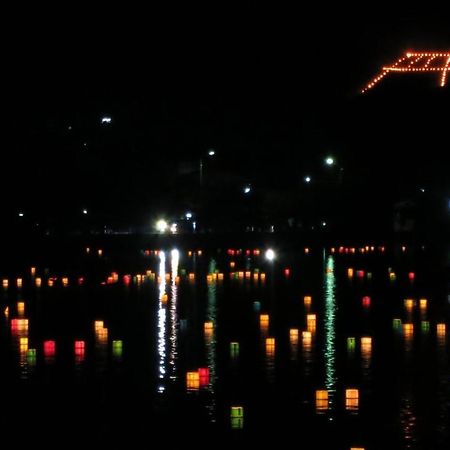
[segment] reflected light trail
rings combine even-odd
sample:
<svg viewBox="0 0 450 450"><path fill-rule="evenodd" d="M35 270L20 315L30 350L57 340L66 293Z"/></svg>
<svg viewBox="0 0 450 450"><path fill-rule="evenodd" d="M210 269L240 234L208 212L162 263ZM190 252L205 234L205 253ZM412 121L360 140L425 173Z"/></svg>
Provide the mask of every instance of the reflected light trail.
<svg viewBox="0 0 450 450"><path fill-rule="evenodd" d="M178 275L179 259L179 251L175 249L171 251L171 300L169 309L170 319L169 317L170 323L169 339L170 345L169 356L170 380L176 380L176 362L178 354L177 346L178 344L178 327L177 304L178 288L176 281Z"/></svg>
<svg viewBox="0 0 450 450"><path fill-rule="evenodd" d="M162 381L165 377L166 371L166 343L165 339L166 331L166 309L163 303L163 298L166 294L166 274L165 269L166 257L164 252L160 250L159 255L160 260L159 271L159 291L158 314L158 339L157 348L159 360L158 361L158 377L160 381L157 389L159 394L165 392L165 387Z"/></svg>
<svg viewBox="0 0 450 450"><path fill-rule="evenodd" d="M325 355L325 367L326 371L325 378L325 387L330 393L334 393L336 381L336 370L335 366L336 350L336 332L335 328L336 324L336 312L337 308L336 303L336 283L334 271L334 256L330 254L325 261L325 250L324 252L324 264L325 268L324 275L325 303ZM332 403L332 395L329 402Z"/></svg>

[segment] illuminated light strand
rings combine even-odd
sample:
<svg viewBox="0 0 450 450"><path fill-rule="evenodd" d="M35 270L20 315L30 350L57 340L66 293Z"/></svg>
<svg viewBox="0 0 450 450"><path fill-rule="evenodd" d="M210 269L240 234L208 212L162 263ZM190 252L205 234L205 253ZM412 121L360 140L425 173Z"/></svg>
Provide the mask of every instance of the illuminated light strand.
<svg viewBox="0 0 450 450"><path fill-rule="evenodd" d="M445 65L445 66L444 70L442 74L440 86L443 87L445 86L446 82L447 72L449 68L450 62L450 56L449 56Z"/></svg>
<svg viewBox="0 0 450 450"><path fill-rule="evenodd" d="M406 55L390 66L384 67L382 68L382 72L372 79L360 92L364 93L376 86L377 84L391 72L397 72L401 73L408 72L417 72L421 73L432 72L442 72L442 76L440 79L440 86L443 87L446 85L447 77L447 73L449 69L450 61L450 53L440 53L434 52L416 53L408 52ZM437 65L430 66L429 65L437 59ZM407 65L403 64L407 61Z"/></svg>

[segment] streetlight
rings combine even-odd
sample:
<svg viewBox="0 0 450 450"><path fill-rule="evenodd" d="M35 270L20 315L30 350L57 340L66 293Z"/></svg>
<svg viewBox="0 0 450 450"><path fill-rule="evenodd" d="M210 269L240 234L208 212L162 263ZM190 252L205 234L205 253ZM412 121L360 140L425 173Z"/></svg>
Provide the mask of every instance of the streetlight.
<svg viewBox="0 0 450 450"><path fill-rule="evenodd" d="M334 165L335 161L333 157L330 156L325 159L325 161L326 165L330 166Z"/></svg>
<svg viewBox="0 0 450 450"><path fill-rule="evenodd" d="M203 186L203 158L200 158L199 165L199 182L200 186ZM212 149L209 149L207 153L209 157L212 157L216 155L216 154L215 150L211 148Z"/></svg>
<svg viewBox="0 0 450 450"><path fill-rule="evenodd" d="M265 253L265 258L269 261L273 261L275 258L275 253L272 249L268 249Z"/></svg>
<svg viewBox="0 0 450 450"><path fill-rule="evenodd" d="M246 185L243 189L244 194L249 194L251 191L251 187L250 185Z"/></svg>
<svg viewBox="0 0 450 450"><path fill-rule="evenodd" d="M309 176L305 176L304 178L304 182L308 184L311 182L311 177Z"/></svg>
<svg viewBox="0 0 450 450"><path fill-rule="evenodd" d="M163 233L167 230L168 226L167 222L165 220L161 219L156 222L155 227L158 232Z"/></svg>

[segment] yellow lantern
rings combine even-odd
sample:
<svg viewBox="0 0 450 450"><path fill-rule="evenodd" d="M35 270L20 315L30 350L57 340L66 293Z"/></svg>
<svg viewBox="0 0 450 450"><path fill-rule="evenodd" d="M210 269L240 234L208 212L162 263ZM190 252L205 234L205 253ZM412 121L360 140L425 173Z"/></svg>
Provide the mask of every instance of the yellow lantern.
<svg viewBox="0 0 450 450"><path fill-rule="evenodd" d="M273 357L275 354L275 338L266 338L266 345L265 343L266 351L266 356L271 357Z"/></svg>
<svg viewBox="0 0 450 450"><path fill-rule="evenodd" d="M4 279L3 278L2 283L3 288L8 288L9 282L9 280L8 279Z"/></svg>
<svg viewBox="0 0 450 450"><path fill-rule="evenodd" d="M312 301L312 297L310 296L304 296L304 305L308 307L311 306Z"/></svg>
<svg viewBox="0 0 450 450"><path fill-rule="evenodd" d="M294 328L291 328L290 331L290 342L293 346L298 344L299 332L299 330Z"/></svg>
<svg viewBox="0 0 450 450"><path fill-rule="evenodd" d="M22 278L17 278L16 283L17 287L20 288L22 287L23 282Z"/></svg>
<svg viewBox="0 0 450 450"><path fill-rule="evenodd" d="M436 326L436 328L437 336L441 338L446 336L446 324L444 323L438 323Z"/></svg>
<svg viewBox="0 0 450 450"><path fill-rule="evenodd" d="M200 386L200 376L198 371L194 371L196 372L187 372L186 376L187 390L194 391L195 391L199 390Z"/></svg>
<svg viewBox="0 0 450 450"><path fill-rule="evenodd" d="M404 324L403 325L403 332L405 339L410 339L413 337L414 329L414 325L411 323L406 323Z"/></svg>
<svg viewBox="0 0 450 450"><path fill-rule="evenodd" d="M353 278L354 274L354 269L352 268L348 268L347 270L347 274L348 278Z"/></svg>
<svg viewBox="0 0 450 450"><path fill-rule="evenodd" d="M40 277L36 277L35 282L36 287L41 287L42 283L42 279Z"/></svg>
<svg viewBox="0 0 450 450"><path fill-rule="evenodd" d="M23 302L17 302L17 313L19 317L22 317L24 315L25 311L25 303Z"/></svg>
<svg viewBox="0 0 450 450"><path fill-rule="evenodd" d="M345 401L346 409L350 411L357 411L359 407L359 390L354 388L350 388L345 390Z"/></svg>
<svg viewBox="0 0 450 450"><path fill-rule="evenodd" d="M30 268L31 276L34 276L36 272L36 268L34 267L32 267Z"/></svg>
<svg viewBox="0 0 450 450"><path fill-rule="evenodd" d="M427 299L423 298L419 300L420 309L423 310L427 308Z"/></svg>
<svg viewBox="0 0 450 450"><path fill-rule="evenodd" d="M316 314L307 314L307 330L312 333L316 331Z"/></svg>
<svg viewBox="0 0 450 450"><path fill-rule="evenodd" d="M323 412L328 410L329 404L329 394L327 390L316 390L315 398L316 406L316 412L318 413Z"/></svg>
<svg viewBox="0 0 450 450"><path fill-rule="evenodd" d="M269 315L267 314L260 314L260 328L263 330L267 330L269 327Z"/></svg>

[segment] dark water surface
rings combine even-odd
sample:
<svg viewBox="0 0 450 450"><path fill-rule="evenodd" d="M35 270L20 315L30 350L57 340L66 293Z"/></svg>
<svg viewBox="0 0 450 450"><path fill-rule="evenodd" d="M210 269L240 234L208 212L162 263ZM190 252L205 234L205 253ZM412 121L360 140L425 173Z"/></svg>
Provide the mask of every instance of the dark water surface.
<svg viewBox="0 0 450 450"><path fill-rule="evenodd" d="M289 445L304 449L450 449L449 289L445 270L422 248L375 246L373 250L328 248L291 249L287 246L271 263L251 248L232 254L225 249L173 251L169 246L162 252L129 249L126 259L105 249L100 257L97 247L79 249L77 254L67 254L67 260L76 259L77 264L39 264L33 276L30 267L2 274L9 286L1 288L0 355L2 390L2 430L19 448L39 444L49 447L80 445L139 448L157 447L159 438L169 447L192 444L201 448L220 445L269 447ZM17 287L17 277L22 277L22 287ZM316 403L316 394L325 398Z"/></svg>

